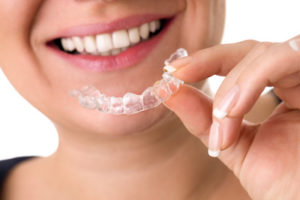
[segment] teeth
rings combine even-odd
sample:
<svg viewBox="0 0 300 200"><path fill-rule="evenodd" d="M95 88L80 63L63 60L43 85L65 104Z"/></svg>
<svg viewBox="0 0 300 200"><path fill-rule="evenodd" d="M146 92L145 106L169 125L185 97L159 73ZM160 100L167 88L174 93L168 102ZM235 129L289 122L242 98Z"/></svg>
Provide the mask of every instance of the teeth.
<svg viewBox="0 0 300 200"><path fill-rule="evenodd" d="M159 30L161 27L161 22L158 20L155 21L156 29L157 30Z"/></svg>
<svg viewBox="0 0 300 200"><path fill-rule="evenodd" d="M152 33L156 31L156 23L157 22L153 21L149 24L150 30Z"/></svg>
<svg viewBox="0 0 300 200"><path fill-rule="evenodd" d="M120 53L121 51L121 49L113 49L111 52L112 55L116 55Z"/></svg>
<svg viewBox="0 0 300 200"><path fill-rule="evenodd" d="M96 36L97 46L98 51L102 53L103 52L107 52L114 48L113 47L112 41L111 34L101 34Z"/></svg>
<svg viewBox="0 0 300 200"><path fill-rule="evenodd" d="M141 38L144 39L144 40L149 38L149 34L150 28L149 30L149 25L150 24L146 23L142 25L141 25L139 29Z"/></svg>
<svg viewBox="0 0 300 200"><path fill-rule="evenodd" d="M68 51L72 52L71 51L75 50L75 46L70 38L66 38L62 39L62 46L64 50Z"/></svg>
<svg viewBox="0 0 300 200"><path fill-rule="evenodd" d="M108 33L100 34L93 36L86 36L81 38L77 36L70 38L62 38L61 43L63 50L68 52L77 51L77 53L85 53L95 55L107 56L116 55L124 51L130 47L135 45L142 41L146 40L150 37L150 33L154 33L161 28L161 24L159 20L156 20L149 23L142 24L141 26L132 28L125 30L125 29L113 32L112 34Z"/></svg>
<svg viewBox="0 0 300 200"><path fill-rule="evenodd" d="M103 56L107 56L111 55L111 52L109 51L105 52L100 52L100 55Z"/></svg>
<svg viewBox="0 0 300 200"><path fill-rule="evenodd" d="M139 42L140 42L140 40L139 29L137 28L131 28L133 29L129 29L128 34L129 32L129 37L131 44L135 44Z"/></svg>
<svg viewBox="0 0 300 200"><path fill-rule="evenodd" d="M114 32L113 31L112 37L113 41L113 45L115 48L119 48L128 47L130 44L129 38L128 34L126 30L122 30Z"/></svg>
<svg viewBox="0 0 300 200"><path fill-rule="evenodd" d="M78 50L76 51L80 53L84 52L84 47L82 39L79 37L73 37L72 40L76 50Z"/></svg>
<svg viewBox="0 0 300 200"><path fill-rule="evenodd" d="M85 51L89 53L93 53L92 54L96 52L96 46L94 37L90 36L85 36L87 37L84 37L83 41L84 43Z"/></svg>

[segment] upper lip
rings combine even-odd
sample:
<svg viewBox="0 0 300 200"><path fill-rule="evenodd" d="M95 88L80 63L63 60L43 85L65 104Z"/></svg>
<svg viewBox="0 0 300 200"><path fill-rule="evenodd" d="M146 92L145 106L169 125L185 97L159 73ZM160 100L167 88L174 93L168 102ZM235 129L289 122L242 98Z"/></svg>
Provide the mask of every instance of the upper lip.
<svg viewBox="0 0 300 200"><path fill-rule="evenodd" d="M58 34L54 36L52 40L60 38L70 37L77 36L81 37L89 35L94 35L104 33L110 33L119 30L133 28L148 22L160 19L166 18L170 18L171 16L162 15L154 14L145 14L143 15L134 15L119 19L111 21L112 22L105 22L93 24L81 25L73 27L68 28L59 32Z"/></svg>

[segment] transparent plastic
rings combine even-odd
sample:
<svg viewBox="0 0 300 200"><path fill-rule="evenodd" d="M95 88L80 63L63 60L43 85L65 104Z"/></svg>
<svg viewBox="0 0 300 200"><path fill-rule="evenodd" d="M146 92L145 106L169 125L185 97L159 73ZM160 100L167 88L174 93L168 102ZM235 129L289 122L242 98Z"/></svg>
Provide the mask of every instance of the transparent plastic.
<svg viewBox="0 0 300 200"><path fill-rule="evenodd" d="M169 72L164 72L162 75L162 79L158 81L152 86L148 87L143 93L139 95L131 93L127 93L122 97L109 97L102 93L93 86L87 86L79 90L75 89L70 92L71 96L76 97L82 107L89 109L98 109L100 112L118 115L125 114L133 114L141 112L147 110L152 109L158 106L162 103L170 98L170 96L177 92L177 91L184 82L176 78ZM189 55L186 50L181 48L174 53L165 61L165 65L171 65L169 64L177 59L184 57Z"/></svg>
<svg viewBox="0 0 300 200"><path fill-rule="evenodd" d="M172 54L171 55L167 60L165 60L164 64L167 65L169 65L174 61L180 58L182 58L188 56L188 52L183 48L180 48L176 50L177 51Z"/></svg>

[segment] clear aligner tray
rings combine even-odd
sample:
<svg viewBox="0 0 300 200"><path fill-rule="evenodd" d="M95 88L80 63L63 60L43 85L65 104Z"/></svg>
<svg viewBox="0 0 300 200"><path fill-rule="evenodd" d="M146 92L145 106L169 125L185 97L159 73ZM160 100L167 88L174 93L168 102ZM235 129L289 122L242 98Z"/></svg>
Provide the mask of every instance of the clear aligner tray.
<svg viewBox="0 0 300 200"><path fill-rule="evenodd" d="M102 112L112 114L118 115L125 114L133 114L154 108L158 106L165 101L172 95L177 91L184 82L174 77L170 72L167 71L162 74L162 79L154 83L154 85L147 88L143 93L139 95L132 93L127 93L122 97L107 96L92 86L87 86L79 90L72 90L70 94L74 97L77 97L80 105L85 108L90 109L97 109ZM169 69L170 63L177 59L188 56L187 50L180 48L174 53L165 61L165 65L164 69Z"/></svg>

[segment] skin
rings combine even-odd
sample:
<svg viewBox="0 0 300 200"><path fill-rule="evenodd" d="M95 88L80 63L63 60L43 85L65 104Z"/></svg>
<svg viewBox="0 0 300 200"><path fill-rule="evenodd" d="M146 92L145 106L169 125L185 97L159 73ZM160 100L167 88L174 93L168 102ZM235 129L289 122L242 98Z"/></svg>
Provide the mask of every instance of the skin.
<svg viewBox="0 0 300 200"><path fill-rule="evenodd" d="M0 15L3 20L0 21L0 39L2 47L0 51L0 65L5 74L21 95L53 121L57 129L60 138L58 150L51 157L34 159L21 164L13 170L6 183L4 197L10 199L154 199L248 199L247 191L253 199L274 199L281 195L282 199L288 199L297 195L296 187L299 180L299 160L292 159L289 152L299 155L299 116L298 107L290 99L299 98L296 92L287 93L279 89L277 94L292 107L280 106L272 117L262 125L250 126L243 124L244 128L239 131L240 119L253 105L257 98L258 89L247 97L252 101L244 101L238 104L224 123L232 123L224 134L225 141L220 159L225 165L214 159L209 158L200 140L206 144L212 117L212 100L197 90L189 86L184 86L164 106L132 116L113 116L82 109L67 93L70 89L91 83L108 95L116 95L131 91L139 93L161 76L161 64L177 47L185 47L192 55L192 61L187 64L177 63L178 70L175 75L185 80L197 83L214 74L229 75L218 92L214 102L214 107L223 95L243 73L238 68L254 67L254 64L237 64L259 49L259 43L254 41L236 44L207 48L219 43L222 35L224 20L224 1L220 0L162 0L149 1L145 0L116 0L108 3L96 1L65 1L51 0L26 2L18 0L0 2ZM167 35L147 58L135 66L125 70L108 73L92 73L75 68L53 54L46 48L45 43L59 31L69 27L96 22L115 19L138 13L176 14L177 18ZM274 134L271 146L265 145L265 138L269 139L272 132L271 126L275 130L290 128L285 134ZM274 168L271 174L265 172L272 166L278 166L278 163L286 163L284 167ZM256 84L257 80L241 78L241 83ZM262 79L270 77L270 68L277 66L269 64L268 72L262 74ZM282 60L292 62L298 59L291 56ZM275 161L266 159L271 155L279 155ZM257 77L257 68L254 69L250 77ZM264 56L265 63L269 63L273 58ZM277 76L291 78L283 72ZM277 144L284 144L286 148L282 149ZM284 48L280 51L292 51ZM275 81L269 84L277 86ZM261 179L251 179L257 176ZM236 178L230 171L235 172ZM292 52L295 57L298 53Z"/></svg>
<svg viewBox="0 0 300 200"><path fill-rule="evenodd" d="M173 74L183 80L193 82L214 74L226 76L214 99L213 108L217 108L228 91L236 85L240 86L240 93L232 108L228 112L228 117L220 119L213 116L213 121L217 121L221 127L223 142L221 147L223 151L220 156L220 160L233 171L253 199L297 199L300 194L298 190L300 177L299 165L300 125L299 99L300 73L299 59L300 52L293 50L287 42L277 44L267 43L260 43L256 41L246 41L236 44L220 45L194 53L187 62L182 60L172 65L179 69ZM205 113L207 106L211 106L211 102L207 101L207 97L201 94L193 88L185 86L174 97L167 102L168 107L178 114L182 121L190 131L207 145L207 135L212 121L207 116L211 113ZM262 91L266 86L274 86L275 92L283 101L266 120L255 125L241 121L243 117L253 106ZM187 97L193 103L184 107L179 104L183 101L187 101ZM199 74L203 67L211 69ZM205 115L206 119L199 123L199 118L203 119ZM298 41L299 37L292 38Z"/></svg>

